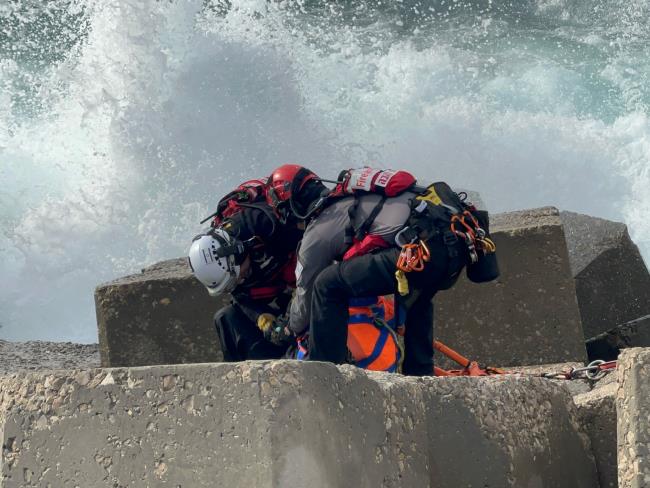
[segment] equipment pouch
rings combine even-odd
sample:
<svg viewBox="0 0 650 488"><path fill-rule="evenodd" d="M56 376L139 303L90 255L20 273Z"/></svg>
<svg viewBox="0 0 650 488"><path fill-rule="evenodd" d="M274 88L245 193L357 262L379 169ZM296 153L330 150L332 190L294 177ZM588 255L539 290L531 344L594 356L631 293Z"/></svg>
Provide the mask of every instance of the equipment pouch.
<svg viewBox="0 0 650 488"><path fill-rule="evenodd" d="M475 263L467 264L466 273L469 280L475 283L482 283L492 281L499 277L500 273L497 260L496 253L492 252L486 254L479 250L478 255L478 261Z"/></svg>

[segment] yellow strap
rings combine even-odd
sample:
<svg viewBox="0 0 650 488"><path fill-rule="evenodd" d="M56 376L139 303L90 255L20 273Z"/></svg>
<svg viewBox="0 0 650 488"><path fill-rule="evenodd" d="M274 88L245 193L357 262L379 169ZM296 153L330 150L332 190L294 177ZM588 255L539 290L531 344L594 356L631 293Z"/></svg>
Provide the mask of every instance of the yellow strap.
<svg viewBox="0 0 650 488"><path fill-rule="evenodd" d="M403 296L408 295L409 291L409 286L407 278L405 273L401 270L397 270L395 273L395 277L397 281L399 295Z"/></svg>
<svg viewBox="0 0 650 488"><path fill-rule="evenodd" d="M442 205L442 200L437 193L433 185L432 185L427 188L425 193L416 197L416 199L420 200L427 201L435 205Z"/></svg>

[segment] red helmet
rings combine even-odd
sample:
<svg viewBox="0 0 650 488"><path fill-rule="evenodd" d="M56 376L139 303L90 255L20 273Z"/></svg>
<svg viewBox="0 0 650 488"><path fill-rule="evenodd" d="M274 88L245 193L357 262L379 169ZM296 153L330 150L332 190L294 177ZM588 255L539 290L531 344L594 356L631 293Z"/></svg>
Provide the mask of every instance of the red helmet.
<svg viewBox="0 0 650 488"><path fill-rule="evenodd" d="M277 209L282 203L287 202L292 198L293 193L301 190L308 181L319 179L317 175L308 169L299 165L291 164L286 164L275 169L268 180L268 189L266 195L268 204Z"/></svg>

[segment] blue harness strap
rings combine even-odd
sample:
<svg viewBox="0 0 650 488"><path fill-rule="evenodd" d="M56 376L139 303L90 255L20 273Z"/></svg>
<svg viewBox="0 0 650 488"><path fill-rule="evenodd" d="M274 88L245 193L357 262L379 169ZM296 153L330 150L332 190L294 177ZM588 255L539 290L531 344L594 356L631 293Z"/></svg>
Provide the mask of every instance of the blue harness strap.
<svg viewBox="0 0 650 488"><path fill-rule="evenodd" d="M375 360L379 357L384 347L389 336L388 332L384 327L380 331L380 335L371 354L366 358L356 363L357 367L365 368Z"/></svg>
<svg viewBox="0 0 650 488"><path fill-rule="evenodd" d="M368 324L373 322L373 317L366 314L357 314L353 315L349 316L348 324Z"/></svg>

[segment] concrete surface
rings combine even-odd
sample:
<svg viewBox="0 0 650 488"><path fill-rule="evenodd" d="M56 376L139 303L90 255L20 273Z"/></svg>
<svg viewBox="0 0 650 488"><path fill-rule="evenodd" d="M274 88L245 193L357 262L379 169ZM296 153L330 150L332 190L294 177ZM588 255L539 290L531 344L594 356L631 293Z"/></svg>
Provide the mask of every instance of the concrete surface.
<svg viewBox="0 0 650 488"><path fill-rule="evenodd" d="M86 344L39 341L11 342L0 340L0 375L27 370L80 369L97 368L100 364L98 348L97 344Z"/></svg>
<svg viewBox="0 0 650 488"><path fill-rule="evenodd" d="M516 366L577 361L582 362L587 359L580 317L563 229L557 208L548 207L491 216L491 230L493 239L496 244L501 276L492 283L473 284L463 276L453 288L439 293L435 299L436 310L435 331L436 338L469 358L490 366ZM453 363L442 361L438 356L437 360L442 367L454 367Z"/></svg>
<svg viewBox="0 0 650 488"><path fill-rule="evenodd" d="M586 343L587 350L590 360L600 359L607 360L612 360L616 359L622 349L633 347L650 347L650 314L635 320L628 322L590 339Z"/></svg>
<svg viewBox="0 0 650 488"><path fill-rule="evenodd" d="M602 387L598 384L592 391L576 395L574 398L582 425L589 434L599 476L600 488L616 488L618 475L617 466L617 433L616 398L617 382L605 382ZM614 378L615 374L610 373L607 378Z"/></svg>
<svg viewBox="0 0 650 488"><path fill-rule="evenodd" d="M575 368L580 368L584 366L583 363L575 362L562 363L530 366L520 366L506 369L511 373L532 376L542 377L543 374L565 373ZM589 381L585 379L578 379L569 381L565 379L553 379L547 378L545 379L559 386L567 389L572 396L591 391L591 385Z"/></svg>
<svg viewBox="0 0 650 488"><path fill-rule="evenodd" d="M630 348L622 351L618 361L618 387L616 397L617 420L618 476L618 488L646 488L650 486L650 348Z"/></svg>
<svg viewBox="0 0 650 488"><path fill-rule="evenodd" d="M107 367L220 361L223 357L213 322L213 317L217 309L227 303L228 298L211 298L201 284L193 276L185 258L180 258L159 263L143 270L140 274L129 276L98 286L95 295L101 365Z"/></svg>
<svg viewBox="0 0 650 488"><path fill-rule="evenodd" d="M587 436L581 429L573 403L567 391L547 381L533 378L411 378L319 363L272 361L243 363L158 366L140 368L17 374L0 378L0 436L3 445L0 488L35 487L137 487L162 486L199 488L219 486L272 488L321 488L474 487L594 488L598 479Z"/></svg>
<svg viewBox="0 0 650 488"><path fill-rule="evenodd" d="M637 247L631 240L626 226L621 223L570 212L561 212L561 218L564 225L573 275L586 339L594 337L624 323L650 314L650 274Z"/></svg>

